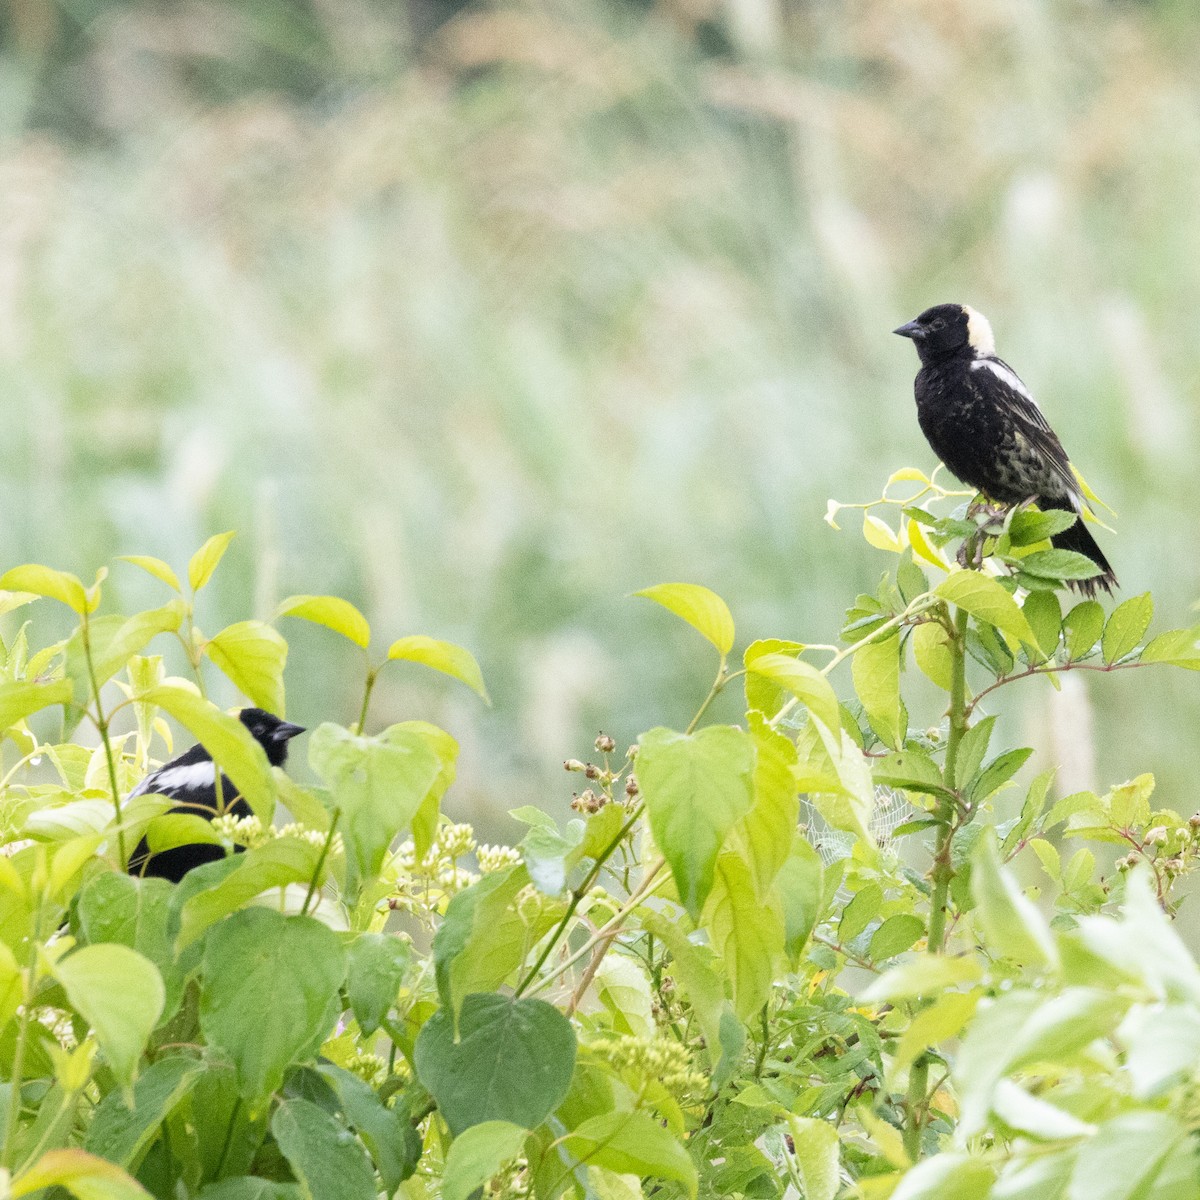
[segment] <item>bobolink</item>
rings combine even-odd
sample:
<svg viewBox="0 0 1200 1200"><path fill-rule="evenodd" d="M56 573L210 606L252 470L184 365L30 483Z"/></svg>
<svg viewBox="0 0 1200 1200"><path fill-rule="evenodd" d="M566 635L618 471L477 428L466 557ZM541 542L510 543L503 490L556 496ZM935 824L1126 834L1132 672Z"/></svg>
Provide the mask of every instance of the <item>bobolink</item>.
<svg viewBox="0 0 1200 1200"><path fill-rule="evenodd" d="M196 815L211 821L217 814L216 769L210 754L202 745L197 744L152 772L131 792L130 797L146 793L162 795L176 802L169 812ZM128 869L131 874L161 877L178 883L193 867L224 858L222 846L206 843L187 844L151 854L146 839L142 838L130 859ZM303 727L289 723L260 708L247 708L240 711L239 718L262 747L271 765L282 767L286 760L290 740L304 731ZM221 793L225 812L241 818L252 815L252 810L229 779L221 774Z"/></svg>
<svg viewBox="0 0 1200 1200"><path fill-rule="evenodd" d="M956 303L933 306L893 332L914 341L922 366L914 381L919 424L934 452L955 476L987 497L1008 507L1035 500L1040 508L1070 511L1077 516L1075 523L1051 538L1053 546L1086 555L1102 570L1100 575L1070 583L1090 597L1100 587L1110 592L1117 581L1114 572L1083 521L1084 498L1065 451L1032 396L1016 373L997 355L990 323L977 311Z"/></svg>

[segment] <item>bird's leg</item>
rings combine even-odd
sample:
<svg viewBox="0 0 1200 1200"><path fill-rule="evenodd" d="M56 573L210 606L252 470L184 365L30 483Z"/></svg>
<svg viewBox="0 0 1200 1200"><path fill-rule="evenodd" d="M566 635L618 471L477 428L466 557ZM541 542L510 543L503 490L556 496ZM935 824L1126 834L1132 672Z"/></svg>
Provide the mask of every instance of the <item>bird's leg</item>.
<svg viewBox="0 0 1200 1200"><path fill-rule="evenodd" d="M980 494L968 506L966 518L977 526L976 533L966 539L960 547L957 556L958 565L968 568L978 570L982 563L984 544L987 537L1001 533L1004 518L1009 510L1009 506L991 501Z"/></svg>

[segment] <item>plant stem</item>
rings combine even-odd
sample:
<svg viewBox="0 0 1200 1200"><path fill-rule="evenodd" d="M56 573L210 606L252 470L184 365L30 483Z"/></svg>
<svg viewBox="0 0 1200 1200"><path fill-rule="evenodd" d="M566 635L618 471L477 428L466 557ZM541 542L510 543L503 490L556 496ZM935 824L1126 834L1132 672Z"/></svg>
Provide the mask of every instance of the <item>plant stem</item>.
<svg viewBox="0 0 1200 1200"><path fill-rule="evenodd" d="M126 870L128 861L120 802L120 796L114 757L109 732L109 724L104 712L99 685L95 670L91 646L88 618L86 612L81 619L81 637L93 699L96 707L95 723L104 746L115 817L118 847L119 866L122 871Z"/></svg>
<svg viewBox="0 0 1200 1200"><path fill-rule="evenodd" d="M726 657L722 654L716 677L710 690L685 731L689 735L694 731L703 715L716 697L727 683L729 678L726 674Z"/></svg>
<svg viewBox="0 0 1200 1200"><path fill-rule="evenodd" d="M537 960L520 981L514 995L519 998L529 986L545 963L564 932L579 905L597 878L604 864L626 837L642 814L644 804L639 804L611 842L597 858L582 883L573 891L566 911L548 939Z"/></svg>
<svg viewBox="0 0 1200 1200"><path fill-rule="evenodd" d="M536 992L542 990L603 942L610 942L624 920L641 904L644 899L669 879L670 875L660 875L662 868L666 865L665 860L659 860L621 909L612 917L582 946L548 974L538 981L530 992Z"/></svg>
<svg viewBox="0 0 1200 1200"><path fill-rule="evenodd" d="M7 1171L12 1169L20 1117L24 1062L27 1043L31 1004L28 993L24 998L16 1037L10 1081L9 1103L6 1116L3 1152L0 1156L0 1165Z"/></svg>
<svg viewBox="0 0 1200 1200"><path fill-rule="evenodd" d="M948 736L944 766L944 777L947 786L954 790L959 747L967 728L968 712L965 677L968 612L960 607L955 616L955 633L949 644L952 657ZM933 884L926 950L930 954L942 954L944 949L949 884L953 874L951 859L952 840L956 827L954 802L948 799L940 803L941 822L932 870ZM906 1102L907 1111L903 1139L906 1152L914 1163L920 1159L922 1132L927 1106L929 1062L924 1057L915 1062L910 1071Z"/></svg>
<svg viewBox="0 0 1200 1200"><path fill-rule="evenodd" d="M379 668L368 667L361 710L355 731L359 736L363 735L371 695L378 676Z"/></svg>
<svg viewBox="0 0 1200 1200"><path fill-rule="evenodd" d="M300 914L302 916L307 914L309 905L317 888L321 872L330 850L341 814L340 808L335 808L333 812L330 827L316 864Z"/></svg>

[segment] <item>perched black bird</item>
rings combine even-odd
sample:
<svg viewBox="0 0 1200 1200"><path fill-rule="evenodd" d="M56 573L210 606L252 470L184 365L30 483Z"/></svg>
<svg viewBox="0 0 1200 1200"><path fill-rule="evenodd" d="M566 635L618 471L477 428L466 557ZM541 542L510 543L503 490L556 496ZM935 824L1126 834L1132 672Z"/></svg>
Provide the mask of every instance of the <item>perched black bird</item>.
<svg viewBox="0 0 1200 1200"><path fill-rule="evenodd" d="M162 794L176 802L169 812L197 815L211 821L217 814L216 769L210 754L202 745L197 744L151 773L131 792L130 797L146 793ZM136 875L155 876L177 882L194 867L223 858L224 852L221 846L205 843L187 844L152 854L144 837L135 849L128 865L129 872ZM240 711L239 718L262 747L271 765L282 767L286 760L290 739L304 732L303 727L288 723L258 707ZM221 793L225 812L241 817L252 816L252 811L228 777L221 774Z"/></svg>
<svg viewBox="0 0 1200 1200"><path fill-rule="evenodd" d="M1110 592L1117 581L1112 568L1083 521L1084 498L1064 449L1022 380L996 353L992 329L982 314L964 305L943 304L931 307L893 332L913 340L922 365L914 383L919 424L935 453L955 476L996 502L1010 506L1033 500L1043 509L1067 510L1078 515L1075 523L1051 539L1054 546L1086 555L1103 573L1086 580L1071 582L1089 597L1100 587Z"/></svg>

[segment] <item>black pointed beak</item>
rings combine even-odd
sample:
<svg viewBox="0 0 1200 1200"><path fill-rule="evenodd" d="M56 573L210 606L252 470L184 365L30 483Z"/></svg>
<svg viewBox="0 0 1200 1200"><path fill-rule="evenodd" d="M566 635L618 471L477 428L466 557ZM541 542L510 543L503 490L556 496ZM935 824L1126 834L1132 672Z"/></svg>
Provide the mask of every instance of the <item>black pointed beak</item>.
<svg viewBox="0 0 1200 1200"><path fill-rule="evenodd" d="M914 319L893 330L894 334L904 337L916 340L926 337L926 331L920 324L918 320Z"/></svg>
<svg viewBox="0 0 1200 1200"><path fill-rule="evenodd" d="M274 732L274 738L280 741L287 741L305 732L305 727L286 722L281 722Z"/></svg>

